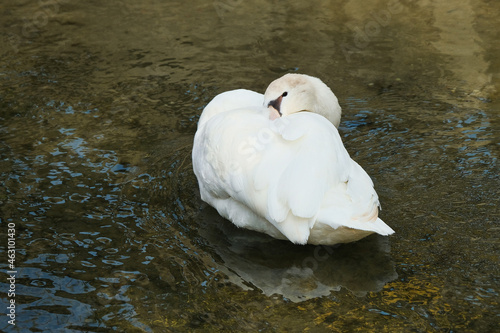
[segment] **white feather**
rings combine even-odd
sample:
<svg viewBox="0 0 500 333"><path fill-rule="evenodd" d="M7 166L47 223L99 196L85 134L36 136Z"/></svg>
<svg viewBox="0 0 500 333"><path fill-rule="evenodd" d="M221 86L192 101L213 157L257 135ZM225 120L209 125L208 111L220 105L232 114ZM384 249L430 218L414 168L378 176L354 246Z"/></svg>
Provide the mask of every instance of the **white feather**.
<svg viewBox="0 0 500 333"><path fill-rule="evenodd" d="M350 158L343 145L336 127L318 112L291 112L273 121L269 119L269 111L262 104L268 97L248 90L234 90L218 95L208 104L200 118L198 130L195 136L193 151L193 168L198 180L202 199L217 209L221 215L238 226L266 233L274 237L288 239L294 243L331 244L354 241L375 232L384 235L390 234L394 231L378 218L378 198L370 178L360 166Z"/></svg>

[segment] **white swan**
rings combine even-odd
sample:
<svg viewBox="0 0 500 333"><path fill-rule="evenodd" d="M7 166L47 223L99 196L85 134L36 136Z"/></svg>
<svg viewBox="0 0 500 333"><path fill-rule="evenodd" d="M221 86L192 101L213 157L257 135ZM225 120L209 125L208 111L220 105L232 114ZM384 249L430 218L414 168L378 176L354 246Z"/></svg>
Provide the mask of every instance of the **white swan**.
<svg viewBox="0 0 500 333"><path fill-rule="evenodd" d="M280 239L287 239L296 244L317 244L330 245L355 241L373 233L388 235L395 232L378 217L379 200L370 177L346 152L336 127L340 123L341 109L335 94L320 80L310 76L298 74L288 74L270 83L264 95L248 90L233 90L218 95L205 107L199 121L192 154L194 172L198 180L202 199L218 210L219 214L233 222L237 226L265 233Z"/></svg>

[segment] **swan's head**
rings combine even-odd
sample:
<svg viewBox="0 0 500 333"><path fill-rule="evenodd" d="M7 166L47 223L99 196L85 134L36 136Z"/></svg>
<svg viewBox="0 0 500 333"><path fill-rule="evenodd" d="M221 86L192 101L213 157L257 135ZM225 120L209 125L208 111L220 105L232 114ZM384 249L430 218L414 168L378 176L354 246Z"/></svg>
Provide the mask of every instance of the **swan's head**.
<svg viewBox="0 0 500 333"><path fill-rule="evenodd" d="M264 95L265 107L269 108L271 120L279 117L283 117L297 112L306 111L317 113L327 118L334 126L338 127L341 115L341 109L336 97L327 85L323 83L320 79L310 76L301 74L287 74L282 77L272 82L268 87Z"/></svg>

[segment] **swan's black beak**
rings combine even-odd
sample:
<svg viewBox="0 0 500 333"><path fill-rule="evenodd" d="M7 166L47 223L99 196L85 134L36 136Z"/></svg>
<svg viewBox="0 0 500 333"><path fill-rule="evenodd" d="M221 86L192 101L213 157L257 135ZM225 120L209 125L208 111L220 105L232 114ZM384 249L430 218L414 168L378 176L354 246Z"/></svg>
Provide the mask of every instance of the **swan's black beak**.
<svg viewBox="0 0 500 333"><path fill-rule="evenodd" d="M280 117L282 116L282 114L280 110L280 108L283 96L280 96L280 97L276 99L269 102L268 107L271 106L278 112Z"/></svg>

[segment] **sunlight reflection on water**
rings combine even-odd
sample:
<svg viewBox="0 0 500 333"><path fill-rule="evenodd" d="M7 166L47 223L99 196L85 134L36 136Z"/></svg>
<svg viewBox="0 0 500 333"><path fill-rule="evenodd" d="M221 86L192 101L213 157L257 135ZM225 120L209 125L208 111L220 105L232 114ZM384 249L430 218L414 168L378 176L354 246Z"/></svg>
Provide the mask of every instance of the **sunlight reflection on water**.
<svg viewBox="0 0 500 333"><path fill-rule="evenodd" d="M140 3L120 0L98 5L59 0L57 9L46 3L0 4L6 22L0 30L5 36L0 64L0 172L3 185L0 189L1 224L16 223L16 245L18 325L19 330L128 331L195 331L232 329L240 331L310 330L491 331L496 327L498 296L498 152L498 105L494 79L498 67L496 33L490 28L499 4L479 0L426 5L409 1L397 2L401 6L367 43L356 45L356 33L377 22L373 15L388 9L389 3L350 1L336 4L292 2L286 6L233 1L219 16L212 3ZM298 247L233 228L201 203L190 163L192 138L203 106L219 92L240 87L263 91L269 82L288 71L303 72L323 78L338 96L344 111L340 131L350 155L371 174L381 199L383 219L397 231L390 239L375 238L326 251L327 255L313 247ZM2 260L1 305L7 301L6 267ZM46 13L46 20L23 33L23 24L33 24L34 16ZM341 46L357 47L347 62ZM6 330L8 324L2 320L0 329Z"/></svg>

